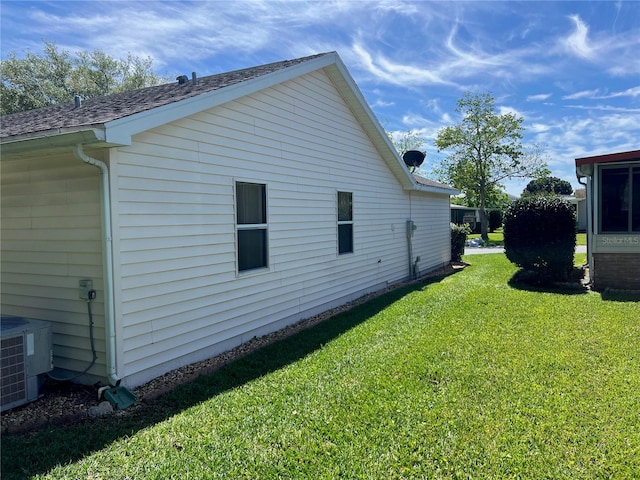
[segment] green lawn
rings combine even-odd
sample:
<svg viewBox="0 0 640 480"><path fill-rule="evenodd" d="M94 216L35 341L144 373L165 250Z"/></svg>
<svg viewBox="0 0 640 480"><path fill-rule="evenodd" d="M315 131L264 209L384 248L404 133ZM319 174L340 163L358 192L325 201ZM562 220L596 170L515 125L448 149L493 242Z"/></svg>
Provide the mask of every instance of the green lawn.
<svg viewBox="0 0 640 480"><path fill-rule="evenodd" d="M489 238L489 242L488 246L504 246L504 239L502 229L499 229L494 232L488 234ZM576 245L581 246L586 246L586 233L578 233L576 236ZM470 234L467 238L469 239L478 238L482 235L478 234Z"/></svg>
<svg viewBox="0 0 640 480"><path fill-rule="evenodd" d="M478 255L464 259L472 264L463 271L432 282L398 289L240 360L218 372L183 387L135 415L108 418L91 423L2 439L2 478L147 479L183 478L312 479L352 478L375 479L416 478L634 479L640 477L640 309L639 297L571 291L530 291L510 281L516 270L502 255Z"/></svg>

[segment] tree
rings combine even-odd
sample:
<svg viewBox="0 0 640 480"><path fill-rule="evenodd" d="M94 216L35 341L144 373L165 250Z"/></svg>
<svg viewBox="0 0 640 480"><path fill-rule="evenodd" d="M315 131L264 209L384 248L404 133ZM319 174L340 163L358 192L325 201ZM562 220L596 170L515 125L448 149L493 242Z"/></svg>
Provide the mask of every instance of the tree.
<svg viewBox="0 0 640 480"><path fill-rule="evenodd" d="M436 170L441 179L463 192L468 199L473 199L480 210L482 239L488 240L488 224L486 210L489 198L501 189L503 180L513 178L539 177L548 171L542 161L539 146L527 153L521 143L523 119L512 113L497 114L492 95L488 93L466 93L458 102L457 112L463 115L462 120L456 125L439 129L435 142L438 151L448 150L452 152L440 165Z"/></svg>
<svg viewBox="0 0 640 480"><path fill-rule="evenodd" d="M566 195L570 195L574 192L570 182L556 177L545 176L530 181L525 188L521 196L527 196L543 194Z"/></svg>
<svg viewBox="0 0 640 480"><path fill-rule="evenodd" d="M43 54L28 53L24 58L19 58L15 52L11 52L6 60L0 61L0 95L2 99L0 111L2 115L39 108L54 104L73 101L75 94L85 99L155 85L168 80L153 73L151 57L141 58L130 55L125 59L116 59L100 51L80 52L73 56L66 50L60 51L54 42L45 42Z"/></svg>

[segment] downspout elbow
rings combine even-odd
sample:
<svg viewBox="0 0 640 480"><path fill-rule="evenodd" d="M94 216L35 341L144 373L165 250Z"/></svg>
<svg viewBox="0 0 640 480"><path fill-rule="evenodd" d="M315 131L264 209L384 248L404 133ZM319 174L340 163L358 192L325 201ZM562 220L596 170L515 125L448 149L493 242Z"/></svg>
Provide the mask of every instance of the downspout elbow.
<svg viewBox="0 0 640 480"><path fill-rule="evenodd" d="M107 375L110 385L117 386L121 381L117 374L116 359L116 346L115 323L113 292L113 271L112 240L109 177L109 171L107 165L100 160L89 156L85 153L81 144L75 144L74 153L77 158L85 163L96 167L100 170L101 178L101 199L103 236L104 241L103 250L104 274L105 337L107 356Z"/></svg>

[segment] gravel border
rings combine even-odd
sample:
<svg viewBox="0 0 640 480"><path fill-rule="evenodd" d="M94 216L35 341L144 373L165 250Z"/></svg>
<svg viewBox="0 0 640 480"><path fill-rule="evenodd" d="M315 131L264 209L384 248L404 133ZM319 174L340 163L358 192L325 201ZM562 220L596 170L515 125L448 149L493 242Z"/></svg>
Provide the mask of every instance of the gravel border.
<svg viewBox="0 0 640 480"><path fill-rule="evenodd" d="M105 415L124 416L144 408L162 396L170 392L178 386L191 382L201 375L209 375L229 363L245 356L265 346L286 338L393 290L413 284L421 283L433 277L449 275L465 268L468 264L461 262L452 262L451 264L428 273L415 280L397 283L376 292L366 295L344 305L303 320L260 338L255 338L235 348L209 359L184 366L166 373L132 390L137 400L135 405L123 410L115 411L98 397L98 385L90 386L52 380L47 378L41 388L40 398L28 404L1 413L1 434L24 434L34 432L49 426L65 426L92 420Z"/></svg>

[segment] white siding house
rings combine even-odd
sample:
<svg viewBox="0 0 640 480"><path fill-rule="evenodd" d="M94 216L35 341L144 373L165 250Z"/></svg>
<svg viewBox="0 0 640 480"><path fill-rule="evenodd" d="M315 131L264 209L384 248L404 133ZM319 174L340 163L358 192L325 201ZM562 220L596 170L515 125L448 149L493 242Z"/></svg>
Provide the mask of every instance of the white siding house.
<svg viewBox="0 0 640 480"><path fill-rule="evenodd" d="M412 176L400 160L336 52L208 77L86 101L83 106L66 105L6 116L2 122L2 313L52 321L54 336L54 362L58 376L82 373L92 360L87 302L78 297L79 280L90 279L98 296L92 303L97 362L78 381L122 382L133 388L171 369L209 357L249 340L412 276L441 267L450 261L449 196L458 192L449 187Z"/></svg>

